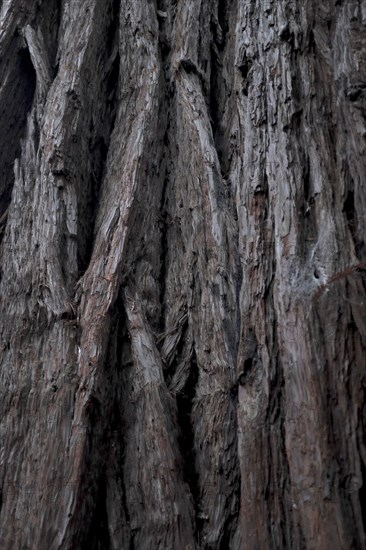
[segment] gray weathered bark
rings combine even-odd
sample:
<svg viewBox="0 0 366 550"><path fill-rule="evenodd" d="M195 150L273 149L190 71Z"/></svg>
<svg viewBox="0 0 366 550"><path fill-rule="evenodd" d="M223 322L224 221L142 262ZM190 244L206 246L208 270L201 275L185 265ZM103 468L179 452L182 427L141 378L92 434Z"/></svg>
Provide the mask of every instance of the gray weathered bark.
<svg viewBox="0 0 366 550"><path fill-rule="evenodd" d="M0 271L1 481L0 544L3 549L284 549L365 549L366 507L365 389L366 69L366 2L362 0L329 1L181 0L62 0L3 0L0 4Z"/></svg>

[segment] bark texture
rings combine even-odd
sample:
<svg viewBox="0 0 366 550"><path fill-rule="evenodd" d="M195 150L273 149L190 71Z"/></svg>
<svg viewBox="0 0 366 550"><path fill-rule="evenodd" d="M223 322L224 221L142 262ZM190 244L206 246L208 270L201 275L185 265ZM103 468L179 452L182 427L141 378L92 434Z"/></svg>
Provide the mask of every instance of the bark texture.
<svg viewBox="0 0 366 550"><path fill-rule="evenodd" d="M234 549L366 550L366 450L365 446L366 268L366 1L272 0L3 0L0 4L0 282L1 469L0 547L6 550Z"/></svg>

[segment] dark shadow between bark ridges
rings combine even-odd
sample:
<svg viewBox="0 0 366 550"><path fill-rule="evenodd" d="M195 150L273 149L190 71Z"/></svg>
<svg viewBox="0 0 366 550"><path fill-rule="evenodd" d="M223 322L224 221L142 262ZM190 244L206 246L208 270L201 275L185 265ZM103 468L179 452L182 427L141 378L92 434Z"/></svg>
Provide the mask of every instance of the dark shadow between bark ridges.
<svg viewBox="0 0 366 550"><path fill-rule="evenodd" d="M199 484L199 476L196 467L196 453L194 443L194 429L191 417L199 374L195 353L193 353L189 377L182 391L177 396L177 417L180 433L178 441L183 461L183 480L189 487L193 500L196 517L196 533L198 539L202 529L204 521L199 518L200 489Z"/></svg>
<svg viewBox="0 0 366 550"><path fill-rule="evenodd" d="M17 60L14 79L9 78L7 89L10 90L3 92L6 98L6 102L0 114L0 136L3 146L0 151L0 218L6 210L10 202L12 190L14 182L14 160L19 157L21 150L21 141L25 134L26 128L27 116L30 111L33 101L36 88L36 74L30 56L28 49L25 48L18 51L16 55Z"/></svg>
<svg viewBox="0 0 366 550"><path fill-rule="evenodd" d="M86 188L82 185L78 192L78 198L80 214L78 228L78 264L79 278L84 274L90 262L93 250L95 235L95 223L98 210L101 186L106 173L107 158L111 137L114 127L118 102L120 67L120 56L118 50L108 72L101 80L102 95L101 100L103 108L100 112L100 120L94 122L90 118L89 133L89 151L92 161L91 172L88 177ZM118 41L119 16L119 2L113 0L111 7L112 14L110 23L106 33L106 43L105 54L106 60L111 55Z"/></svg>

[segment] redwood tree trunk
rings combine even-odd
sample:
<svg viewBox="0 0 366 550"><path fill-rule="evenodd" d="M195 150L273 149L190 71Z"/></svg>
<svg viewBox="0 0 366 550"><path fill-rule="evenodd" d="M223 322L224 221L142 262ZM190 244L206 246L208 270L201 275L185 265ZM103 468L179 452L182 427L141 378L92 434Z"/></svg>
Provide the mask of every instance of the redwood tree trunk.
<svg viewBox="0 0 366 550"><path fill-rule="evenodd" d="M0 360L1 393L0 547L6 550L304 549L359 550L366 549L366 449L365 445L366 269L366 1L272 0L3 0L0 4Z"/></svg>

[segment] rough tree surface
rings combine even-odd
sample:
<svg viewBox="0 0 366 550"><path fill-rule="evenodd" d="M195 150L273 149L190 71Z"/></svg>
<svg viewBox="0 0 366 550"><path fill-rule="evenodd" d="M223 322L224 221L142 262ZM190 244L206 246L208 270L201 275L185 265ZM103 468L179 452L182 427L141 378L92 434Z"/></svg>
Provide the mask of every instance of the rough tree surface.
<svg viewBox="0 0 366 550"><path fill-rule="evenodd" d="M366 505L365 389L366 325L365 261L366 197L366 0L1 0L0 7L0 364L1 390L0 547L5 550L171 550L365 549Z"/></svg>

